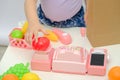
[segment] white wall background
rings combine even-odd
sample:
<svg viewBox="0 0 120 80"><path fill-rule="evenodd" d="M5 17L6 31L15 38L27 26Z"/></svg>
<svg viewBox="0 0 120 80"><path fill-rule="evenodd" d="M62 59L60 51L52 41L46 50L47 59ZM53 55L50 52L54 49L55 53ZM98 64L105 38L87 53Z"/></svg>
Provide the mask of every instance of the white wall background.
<svg viewBox="0 0 120 80"><path fill-rule="evenodd" d="M8 45L9 43L9 41L8 36L10 32L14 27L18 27L18 22L21 21L26 20L24 12L24 0L0 0L0 45ZM84 0L83 1L83 7L85 7L85 5ZM39 1L41 0L37 0Z"/></svg>
<svg viewBox="0 0 120 80"><path fill-rule="evenodd" d="M13 28L13 27L17 27L18 26L18 22L24 20L25 20L24 9L24 0L0 0L0 45L8 45L8 36L10 32Z"/></svg>

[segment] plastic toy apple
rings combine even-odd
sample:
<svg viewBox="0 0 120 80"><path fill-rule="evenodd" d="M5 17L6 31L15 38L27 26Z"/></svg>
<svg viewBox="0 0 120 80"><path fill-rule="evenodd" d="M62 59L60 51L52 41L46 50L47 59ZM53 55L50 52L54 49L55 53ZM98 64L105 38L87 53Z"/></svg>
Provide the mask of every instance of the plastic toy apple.
<svg viewBox="0 0 120 80"><path fill-rule="evenodd" d="M14 30L11 32L11 37L13 38L17 38L22 39L24 36L21 30L16 30L18 29Z"/></svg>
<svg viewBox="0 0 120 80"><path fill-rule="evenodd" d="M120 66L116 66L112 68L111 68L109 72L108 73L109 80L120 80Z"/></svg>
<svg viewBox="0 0 120 80"><path fill-rule="evenodd" d="M39 37L37 43L34 39L32 43L33 49L38 50L44 51L48 48L50 44L50 40L48 38L44 37Z"/></svg>
<svg viewBox="0 0 120 80"><path fill-rule="evenodd" d="M1 79L4 80L19 80L17 76L14 74L7 74Z"/></svg>
<svg viewBox="0 0 120 80"><path fill-rule="evenodd" d="M24 76L22 78L22 80L41 80L37 74L31 72L24 74Z"/></svg>

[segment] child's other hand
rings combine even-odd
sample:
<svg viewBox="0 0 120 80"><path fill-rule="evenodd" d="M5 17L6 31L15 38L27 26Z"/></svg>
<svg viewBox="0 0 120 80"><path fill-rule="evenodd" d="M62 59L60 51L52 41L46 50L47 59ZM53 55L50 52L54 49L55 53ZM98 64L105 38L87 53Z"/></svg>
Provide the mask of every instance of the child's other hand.
<svg viewBox="0 0 120 80"><path fill-rule="evenodd" d="M87 10L84 16L84 19L87 26L88 23L88 13Z"/></svg>
<svg viewBox="0 0 120 80"><path fill-rule="evenodd" d="M44 34L48 34L44 28L43 29L43 25L39 24L29 24L29 26L25 35L25 41L29 44L30 44L31 46L32 42L33 39L37 41L38 36L38 32L42 32ZM34 36L34 37L33 38L33 36Z"/></svg>

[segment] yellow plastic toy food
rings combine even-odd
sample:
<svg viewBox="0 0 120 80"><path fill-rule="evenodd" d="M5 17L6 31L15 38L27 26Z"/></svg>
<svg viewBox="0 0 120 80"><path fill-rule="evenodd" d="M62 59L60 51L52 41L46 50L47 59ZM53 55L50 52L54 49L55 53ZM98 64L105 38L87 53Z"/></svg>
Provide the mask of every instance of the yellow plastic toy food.
<svg viewBox="0 0 120 80"><path fill-rule="evenodd" d="M25 34L27 30L28 26L28 22L26 20L23 26L22 25L22 30L23 34Z"/></svg>
<svg viewBox="0 0 120 80"><path fill-rule="evenodd" d="M116 66L112 68L111 68L109 72L108 73L109 80L120 80L120 66Z"/></svg>
<svg viewBox="0 0 120 80"><path fill-rule="evenodd" d="M41 80L37 74L30 72L25 74L24 74L22 78L22 80Z"/></svg>
<svg viewBox="0 0 120 80"><path fill-rule="evenodd" d="M49 39L49 40L54 41L58 41L58 37L57 36L54 32L50 30L45 30L49 33L47 34L43 35Z"/></svg>
<svg viewBox="0 0 120 80"><path fill-rule="evenodd" d="M1 79L4 80L19 80L17 76L14 74L7 74Z"/></svg>

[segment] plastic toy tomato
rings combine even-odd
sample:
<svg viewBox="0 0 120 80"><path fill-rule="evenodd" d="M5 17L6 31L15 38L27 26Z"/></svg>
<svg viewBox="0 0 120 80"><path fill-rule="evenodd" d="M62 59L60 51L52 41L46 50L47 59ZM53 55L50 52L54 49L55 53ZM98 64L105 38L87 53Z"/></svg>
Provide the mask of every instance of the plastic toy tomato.
<svg viewBox="0 0 120 80"><path fill-rule="evenodd" d="M112 68L111 68L109 72L108 73L109 80L120 80L120 66L116 66Z"/></svg>
<svg viewBox="0 0 120 80"><path fill-rule="evenodd" d="M1 79L4 80L19 80L17 76L13 74L7 74Z"/></svg>
<svg viewBox="0 0 120 80"><path fill-rule="evenodd" d="M48 38L44 37L39 37L37 43L34 39L32 43L33 49L38 50L44 51L48 48L50 44L50 40Z"/></svg>

